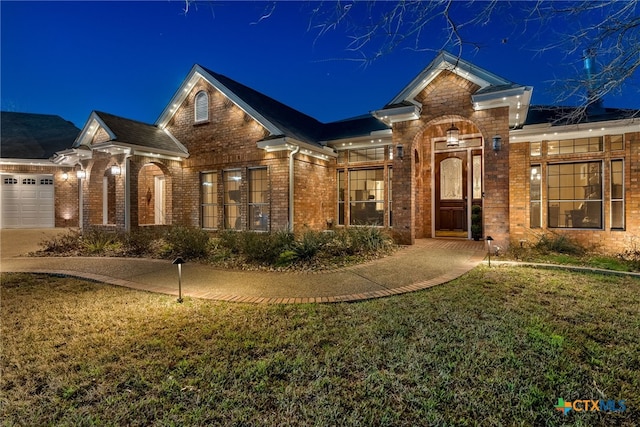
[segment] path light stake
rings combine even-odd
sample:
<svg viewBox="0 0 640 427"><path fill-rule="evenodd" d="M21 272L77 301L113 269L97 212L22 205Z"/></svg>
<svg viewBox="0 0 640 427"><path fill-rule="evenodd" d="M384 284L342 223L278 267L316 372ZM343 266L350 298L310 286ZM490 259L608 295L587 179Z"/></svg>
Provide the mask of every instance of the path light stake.
<svg viewBox="0 0 640 427"><path fill-rule="evenodd" d="M172 264L177 265L178 269L178 282L179 292L178 303L182 303L183 301L182 297L181 282L181 267L185 262L183 258L179 257L172 262Z"/></svg>
<svg viewBox="0 0 640 427"><path fill-rule="evenodd" d="M488 244L488 265L490 268L491 264L491 243L494 239L490 236L488 236L487 235L486 240Z"/></svg>

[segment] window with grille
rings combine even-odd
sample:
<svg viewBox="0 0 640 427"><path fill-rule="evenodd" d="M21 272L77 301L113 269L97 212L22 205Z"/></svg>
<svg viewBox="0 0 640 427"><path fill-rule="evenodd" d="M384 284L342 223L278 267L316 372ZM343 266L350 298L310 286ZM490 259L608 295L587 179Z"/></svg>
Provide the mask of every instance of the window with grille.
<svg viewBox="0 0 640 427"><path fill-rule="evenodd" d="M195 100L195 121L196 123L200 122L204 122L208 121L209 117L208 99L208 95L205 91L201 91L196 94Z"/></svg>
<svg viewBox="0 0 640 427"><path fill-rule="evenodd" d="M201 174L201 220L202 228L211 229L218 229L218 218L217 187L218 181L216 172L206 172Z"/></svg>

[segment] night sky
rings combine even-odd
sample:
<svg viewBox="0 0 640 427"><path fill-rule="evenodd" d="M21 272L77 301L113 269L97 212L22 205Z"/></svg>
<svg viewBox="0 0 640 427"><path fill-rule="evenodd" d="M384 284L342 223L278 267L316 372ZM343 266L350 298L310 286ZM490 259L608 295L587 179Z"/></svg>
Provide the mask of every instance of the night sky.
<svg viewBox="0 0 640 427"><path fill-rule="evenodd" d="M435 19L423 32L417 50L414 36L372 62L362 58L375 56L379 37L358 51L349 50L350 37L389 5L383 2L370 9L364 2L355 4L349 14L349 20L332 30L320 35L318 25L329 22L335 3L284 2L203 2L192 5L186 14L184 1L142 2L13 2L1 1L1 107L5 111L57 114L81 127L94 109L149 123L154 123L195 62L238 81L325 122L349 118L382 107L431 62L441 47L457 55L457 47L446 44L444 21ZM542 31L533 24L524 25L523 17L515 8L502 10L488 25L462 29L463 34L477 44L464 46L462 58L514 82L534 86L532 104L556 104L553 80L572 77L583 69L580 54L567 55L564 49L555 49L538 55L539 48L553 42L558 32L550 27ZM627 94L604 99L607 107L638 108L638 75L627 88ZM453 13L462 20L478 12L466 2L456 2ZM567 22L566 27L582 24Z"/></svg>

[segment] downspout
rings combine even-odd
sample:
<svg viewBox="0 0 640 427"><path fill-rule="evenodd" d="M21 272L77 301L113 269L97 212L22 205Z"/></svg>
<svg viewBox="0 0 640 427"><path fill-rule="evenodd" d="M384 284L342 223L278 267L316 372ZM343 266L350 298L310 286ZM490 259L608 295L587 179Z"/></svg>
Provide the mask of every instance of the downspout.
<svg viewBox="0 0 640 427"><path fill-rule="evenodd" d="M131 231L130 207L131 207L130 199L131 195L130 188L131 183L129 170L130 168L130 158L133 156L130 154L126 154L125 159L124 165L125 169L124 171L125 183L125 189L124 212L124 223L125 231L127 232Z"/></svg>
<svg viewBox="0 0 640 427"><path fill-rule="evenodd" d="M300 151L300 146L296 146L294 150L289 153L289 221L289 232L294 232L294 155Z"/></svg>

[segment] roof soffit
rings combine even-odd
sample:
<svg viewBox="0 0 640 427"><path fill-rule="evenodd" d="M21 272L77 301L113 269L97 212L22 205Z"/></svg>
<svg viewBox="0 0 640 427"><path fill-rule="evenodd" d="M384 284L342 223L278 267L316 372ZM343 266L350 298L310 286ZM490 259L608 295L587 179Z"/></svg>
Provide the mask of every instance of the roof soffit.
<svg viewBox="0 0 640 427"><path fill-rule="evenodd" d="M117 137L113 131L108 127L95 111L91 113L91 114L75 141L74 140L73 148L77 148L83 145L91 147L92 141L99 129L103 129L108 135L111 140L115 140Z"/></svg>
<svg viewBox="0 0 640 427"><path fill-rule="evenodd" d="M282 130L268 120L250 105L248 104L229 89L202 67L196 64L192 69L176 92L155 123L161 129L165 129L170 120L172 119L178 108L184 101L198 81L202 78L215 88L242 110L250 116L266 129L272 135L279 135L284 134Z"/></svg>

